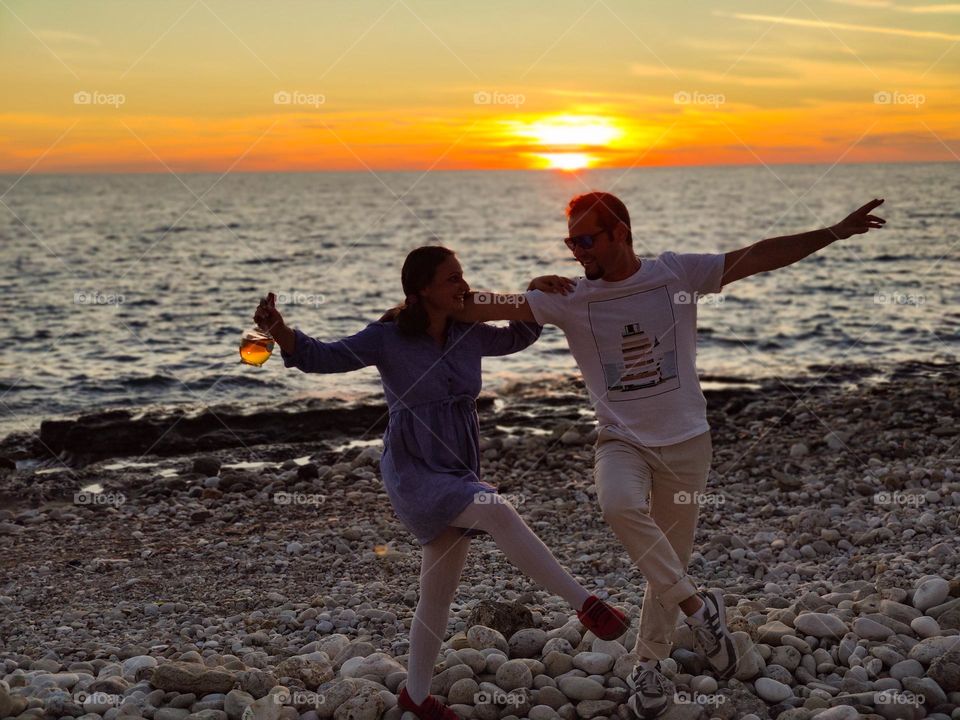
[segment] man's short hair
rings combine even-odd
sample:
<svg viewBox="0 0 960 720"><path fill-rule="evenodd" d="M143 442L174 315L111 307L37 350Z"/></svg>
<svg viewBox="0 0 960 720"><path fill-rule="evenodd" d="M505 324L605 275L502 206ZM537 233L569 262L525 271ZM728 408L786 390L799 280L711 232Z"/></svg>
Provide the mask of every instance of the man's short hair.
<svg viewBox="0 0 960 720"><path fill-rule="evenodd" d="M598 220L605 229L612 231L618 222L623 222L628 231L627 243L632 246L632 233L629 214L625 205L620 199L610 193L595 191L579 195L570 200L566 209L566 217L570 217L588 212L592 210L596 211Z"/></svg>

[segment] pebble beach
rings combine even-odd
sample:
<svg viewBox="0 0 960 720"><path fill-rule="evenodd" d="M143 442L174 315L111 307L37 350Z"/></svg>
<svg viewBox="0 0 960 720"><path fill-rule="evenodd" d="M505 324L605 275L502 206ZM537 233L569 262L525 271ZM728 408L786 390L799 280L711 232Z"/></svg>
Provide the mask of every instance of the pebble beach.
<svg viewBox="0 0 960 720"><path fill-rule="evenodd" d="M183 720L398 720L420 564L420 547L394 516L380 481L378 432L360 438L343 422L323 429L322 440L282 442L282 431L261 444L221 437L155 454L36 460L40 434L10 437L0 445L0 543L0 717ZM661 664L676 690L665 720L960 719L960 412L960 365L914 362L890 366L826 368L796 378L706 389L715 452L689 572L701 585L722 590L741 656L734 679L712 678L687 629L678 629L672 655ZM480 406L485 480L496 484L559 559L588 589L628 612L635 626L615 642L599 640L581 626L572 608L518 574L488 537L473 540L431 689L461 716L478 720L628 718L626 679L636 662L632 649L646 584L599 513L591 474L596 427L577 378L516 386Z"/></svg>

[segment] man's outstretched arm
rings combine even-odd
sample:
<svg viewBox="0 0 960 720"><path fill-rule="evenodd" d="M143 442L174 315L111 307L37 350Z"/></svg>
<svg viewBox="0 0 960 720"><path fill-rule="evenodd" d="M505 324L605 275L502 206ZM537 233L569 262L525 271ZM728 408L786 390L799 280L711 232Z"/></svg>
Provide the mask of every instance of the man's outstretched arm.
<svg viewBox="0 0 960 720"><path fill-rule="evenodd" d="M855 234L867 233L870 228L882 228L886 220L869 213L883 203L884 199L874 199L852 213L839 223L830 227L798 234L765 239L741 249L725 253L723 274L721 284L725 285L740 279L793 264L839 239L845 239Z"/></svg>

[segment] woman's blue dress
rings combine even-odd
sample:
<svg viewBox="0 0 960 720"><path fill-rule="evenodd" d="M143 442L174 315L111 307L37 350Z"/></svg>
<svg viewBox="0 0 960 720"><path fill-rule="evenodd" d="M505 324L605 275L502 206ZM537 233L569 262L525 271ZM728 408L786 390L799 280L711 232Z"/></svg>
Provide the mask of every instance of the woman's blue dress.
<svg viewBox="0 0 960 720"><path fill-rule="evenodd" d="M296 343L293 355L280 350L284 365L308 372L331 373L346 372L374 364L379 370L389 412L380 467L385 489L397 516L422 545L436 538L480 493L497 493L497 488L480 480L479 424L475 401L481 389L481 357L517 353L537 340L543 326L516 321L504 328L481 323L450 322L443 349L427 334L412 336L402 334L395 322L372 322L357 334L334 342L324 343L294 328ZM477 535L480 530L463 530L467 536Z"/></svg>

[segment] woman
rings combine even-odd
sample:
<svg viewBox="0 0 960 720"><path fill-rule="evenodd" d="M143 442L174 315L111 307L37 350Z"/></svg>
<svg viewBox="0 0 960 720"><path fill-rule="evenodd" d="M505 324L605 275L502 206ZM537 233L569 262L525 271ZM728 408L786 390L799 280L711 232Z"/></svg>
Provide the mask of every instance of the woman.
<svg viewBox="0 0 960 720"><path fill-rule="evenodd" d="M410 650L406 683L398 699L400 706L425 720L456 719L456 714L427 693L472 536L487 532L516 567L573 606L582 624L604 640L618 638L629 628L624 614L593 595L568 574L508 502L503 502L496 488L480 480L479 425L475 402L481 388L481 357L511 354L525 348L538 338L542 327L532 323L512 322L508 328L453 321L452 316L463 309L464 295L470 290L454 252L442 247L428 246L411 251L403 264L401 280L406 300L393 319L374 322L355 335L327 344L286 326L275 306L272 292L258 307L253 319L279 343L284 364L308 372L344 372L375 364L379 370L390 413L380 466L385 488L397 516L423 546L420 595L410 633ZM530 286L545 290L564 291L567 280L551 277L534 280Z"/></svg>

